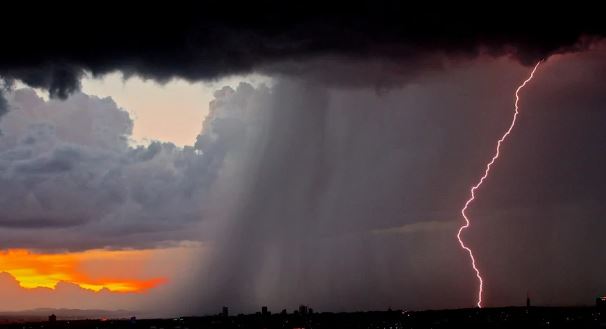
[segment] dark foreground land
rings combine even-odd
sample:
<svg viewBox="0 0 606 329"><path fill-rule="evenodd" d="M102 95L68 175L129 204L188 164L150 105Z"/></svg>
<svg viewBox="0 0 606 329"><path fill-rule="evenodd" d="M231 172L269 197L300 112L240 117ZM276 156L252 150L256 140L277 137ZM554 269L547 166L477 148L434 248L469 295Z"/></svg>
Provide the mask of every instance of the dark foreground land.
<svg viewBox="0 0 606 329"><path fill-rule="evenodd" d="M216 329L239 328L269 329L278 328L336 329L377 328L398 329L411 328L579 328L595 328L606 327L606 313L592 307L563 308L545 307L512 307L506 308L472 309L409 312L399 311L336 313L281 313L277 314L265 313L232 316L218 315L214 316L186 317L171 319L145 319L83 320L62 321L59 314L57 321L51 322L6 323L0 325L0 329L161 329L190 329L203 328Z"/></svg>

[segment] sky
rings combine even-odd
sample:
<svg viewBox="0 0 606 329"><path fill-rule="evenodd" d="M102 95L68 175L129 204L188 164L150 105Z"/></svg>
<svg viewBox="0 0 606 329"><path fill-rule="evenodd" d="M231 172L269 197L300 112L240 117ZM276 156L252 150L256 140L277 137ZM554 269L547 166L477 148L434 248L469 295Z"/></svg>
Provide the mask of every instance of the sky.
<svg viewBox="0 0 606 329"><path fill-rule="evenodd" d="M320 311L462 308L475 306L477 283L466 253L459 246L455 235L462 222L461 209L512 118L515 91L537 62L543 60L533 80L521 91L519 120L469 211L473 224L464 236L485 279L485 306L524 305L528 293L535 305L587 305L606 292L604 257L600 243L605 227L604 172L606 46L601 18L589 11L582 21L559 19L575 7L535 20L534 9L517 15L519 25L512 27L505 8L502 17L451 16L449 10L415 11L389 1L352 7L346 13L329 6L318 12L311 7L246 6L233 13L212 5L192 17L193 10L147 7L146 17L175 19L176 24L146 25L126 8L112 14L114 24L99 26L105 10L86 18L59 19L68 13L52 8L54 15L29 17L36 27L53 18L48 35L78 26L87 37L43 38L33 43L19 30L4 37L8 51L0 54L0 289L10 295L0 303L0 311L43 307L132 310L136 314L163 316L217 313L224 304L236 312L254 312L264 305L275 311L307 304Z"/></svg>
<svg viewBox="0 0 606 329"><path fill-rule="evenodd" d="M178 146L191 145L200 131L200 124L208 113L208 104L212 99L215 90L225 86L235 87L240 81L246 81L253 84L270 83L269 78L257 75L243 76L220 79L215 81L192 83L179 79L172 80L164 84L160 84L151 80L143 80L137 77L127 79L118 72L104 76L101 80L91 77L82 80L82 92L100 97L111 97L119 106L128 111L130 116L136 121L131 136L133 143L141 143L145 144L153 140L158 140L171 142ZM166 112L173 112L177 115L166 115ZM165 129L168 127L178 127L178 129Z"/></svg>

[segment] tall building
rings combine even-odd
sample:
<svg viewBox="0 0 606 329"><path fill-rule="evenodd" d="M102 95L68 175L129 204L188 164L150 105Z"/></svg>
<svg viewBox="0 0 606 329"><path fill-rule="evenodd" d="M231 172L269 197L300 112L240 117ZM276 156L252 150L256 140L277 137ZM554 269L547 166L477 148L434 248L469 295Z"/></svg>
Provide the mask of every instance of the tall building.
<svg viewBox="0 0 606 329"><path fill-rule="evenodd" d="M596 307L599 318L600 326L602 327L606 327L606 297L605 296L596 298Z"/></svg>
<svg viewBox="0 0 606 329"><path fill-rule="evenodd" d="M229 316L229 311L227 306L223 306L222 311L222 316L227 317Z"/></svg>
<svg viewBox="0 0 606 329"><path fill-rule="evenodd" d="M268 308L267 306L262 306L262 308L261 312L263 316L269 315Z"/></svg>

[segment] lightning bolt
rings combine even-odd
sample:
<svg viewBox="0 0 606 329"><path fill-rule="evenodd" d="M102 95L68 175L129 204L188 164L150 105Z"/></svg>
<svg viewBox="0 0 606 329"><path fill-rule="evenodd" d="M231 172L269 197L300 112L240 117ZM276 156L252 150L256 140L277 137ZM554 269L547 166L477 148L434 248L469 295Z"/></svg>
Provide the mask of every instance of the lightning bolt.
<svg viewBox="0 0 606 329"><path fill-rule="evenodd" d="M466 213L469 206L475 199L475 192L489 175L491 167L499 157L500 153L500 148L503 143L511 132L516 122L519 111L519 92L525 87L527 83L531 81L537 69L542 61L539 61L534 67L527 79L522 82L518 87L515 92L514 114L510 126L498 141L496 146L496 150L490 162L486 165L484 174L475 185L470 188L470 197L466 202L461 212L465 222L459 229L457 234L457 238L461 247L468 253L471 260L471 264L479 283L477 299L477 305L480 309L482 306L483 284L483 278L477 266L472 250L466 246L461 237L462 232L470 227L471 222Z"/></svg>

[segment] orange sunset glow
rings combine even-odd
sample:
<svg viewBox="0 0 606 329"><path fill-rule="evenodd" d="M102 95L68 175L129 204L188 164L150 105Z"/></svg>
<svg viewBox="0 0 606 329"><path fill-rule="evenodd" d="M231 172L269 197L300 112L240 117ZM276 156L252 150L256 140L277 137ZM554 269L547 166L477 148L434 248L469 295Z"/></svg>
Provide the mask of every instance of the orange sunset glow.
<svg viewBox="0 0 606 329"><path fill-rule="evenodd" d="M60 282L69 282L88 290L99 291L105 288L114 292L142 292L167 282L165 277L149 277L145 275L145 265L151 254L151 250L129 250L125 251L103 250L91 250L82 252L66 253L37 253L24 249L10 249L0 253L0 269L14 276L23 288L34 288L39 287L54 288Z"/></svg>

